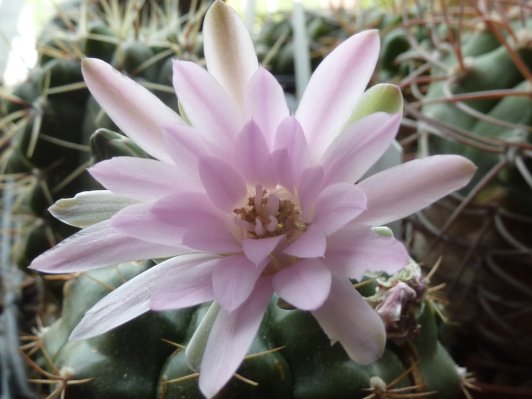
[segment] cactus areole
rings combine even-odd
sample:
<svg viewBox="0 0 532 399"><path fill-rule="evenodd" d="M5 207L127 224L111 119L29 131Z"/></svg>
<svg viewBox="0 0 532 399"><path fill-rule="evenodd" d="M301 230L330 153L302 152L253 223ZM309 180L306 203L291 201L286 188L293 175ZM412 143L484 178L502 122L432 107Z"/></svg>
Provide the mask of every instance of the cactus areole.
<svg viewBox="0 0 532 399"><path fill-rule="evenodd" d="M412 161L365 178L364 174L391 144L401 121L402 103L399 90L384 84L381 88L388 96L365 96L364 91L374 69L379 54L379 35L375 30L357 33L335 49L316 69L295 114L290 116L282 89L271 74L259 66L250 37L236 13L221 1L215 1L208 11L204 22L204 48L208 71L191 62L174 61L173 82L182 110L180 116L148 91L98 59L85 59L82 72L90 92L118 127L153 158L118 157L95 164L89 171L107 190L80 194L73 199L59 201L49 211L64 222L76 225L84 213L82 231L35 259L30 268L51 273L76 272L139 259L164 259L107 295L89 310L72 333L71 339L91 338L151 310L177 309L214 301L189 343L186 353L189 366L199 372L199 388L206 397L214 397L234 374L251 346L273 293L294 307L311 313L332 342L339 342L352 360L367 365L382 356L387 336L382 319L352 285L350 279L360 279L365 271L397 272L408 263L408 254L403 244L391 236L378 235L373 228L404 217L468 183L475 170L470 161L458 156L438 156ZM363 103L364 112L356 112Z"/></svg>

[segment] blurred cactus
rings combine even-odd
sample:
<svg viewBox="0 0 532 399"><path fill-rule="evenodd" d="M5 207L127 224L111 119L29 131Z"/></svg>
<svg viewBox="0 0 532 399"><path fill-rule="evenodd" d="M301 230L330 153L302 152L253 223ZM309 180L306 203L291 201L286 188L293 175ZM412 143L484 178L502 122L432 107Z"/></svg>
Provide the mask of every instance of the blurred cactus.
<svg viewBox="0 0 532 399"><path fill-rule="evenodd" d="M441 255L443 260L437 277L448 284L451 317L460 325L450 329L456 354L476 371L486 381L495 381L510 385L530 383L532 372L532 322L530 303L532 296L532 87L532 10L524 2L491 0L483 2L463 2L456 4L443 1L429 1L418 7L405 7L401 27L388 39L406 50L395 55L380 73L401 85L407 98L405 126L402 143L419 156L440 153L459 153L469 158L479 167L474 181L460 193L433 206L410 219L410 237L416 257L431 264Z"/></svg>
<svg viewBox="0 0 532 399"><path fill-rule="evenodd" d="M2 89L2 101L0 105L0 127L2 134L0 166L3 177L16 180L16 213L19 229L19 239L13 255L17 263L24 268L35 257L73 232L70 227L57 222L45 210L58 199L71 196L78 192L93 188L94 184L85 171L91 162L90 137L99 128L117 129L89 95L82 78L80 60L84 57L96 57L111 62L113 66L153 91L169 105L178 108L171 83L171 59L176 57L198 60L201 56L200 26L205 7L197 8L201 2L193 1L189 15L179 15L178 1L104 0L87 1L66 3L60 7L57 14L45 28L37 41L39 61L26 80L11 90ZM99 160L110 155L108 150L94 154ZM108 145L121 147L119 140ZM100 135L96 140L102 142Z"/></svg>
<svg viewBox="0 0 532 399"><path fill-rule="evenodd" d="M339 43L355 33L365 29L381 29L381 35L385 37L390 30L400 22L402 16L387 12L387 10L380 7L373 6L368 8L360 9L356 13L351 10L341 9L326 11L322 10L318 12L310 10L305 11L306 22L305 26L310 48L310 58L311 68L314 69ZM292 17L291 13L286 12L269 15L261 20L261 29L255 40L255 47L260 60L277 78L287 91L294 92L294 51ZM383 57L390 57L389 53L382 53L380 62L384 62Z"/></svg>

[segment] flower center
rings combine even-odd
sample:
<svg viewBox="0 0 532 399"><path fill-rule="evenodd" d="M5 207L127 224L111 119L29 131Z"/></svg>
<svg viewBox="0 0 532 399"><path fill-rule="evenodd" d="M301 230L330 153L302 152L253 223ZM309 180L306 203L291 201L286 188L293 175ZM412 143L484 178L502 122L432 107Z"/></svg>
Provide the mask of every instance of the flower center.
<svg viewBox="0 0 532 399"><path fill-rule="evenodd" d="M306 230L307 226L302 220L300 208L294 203L290 194L281 187L273 192L269 192L260 185L255 186L255 196L250 196L245 207L234 209L235 217L235 223L244 228L248 237L253 238L266 238L286 234L288 241L290 242L296 239L300 234Z"/></svg>

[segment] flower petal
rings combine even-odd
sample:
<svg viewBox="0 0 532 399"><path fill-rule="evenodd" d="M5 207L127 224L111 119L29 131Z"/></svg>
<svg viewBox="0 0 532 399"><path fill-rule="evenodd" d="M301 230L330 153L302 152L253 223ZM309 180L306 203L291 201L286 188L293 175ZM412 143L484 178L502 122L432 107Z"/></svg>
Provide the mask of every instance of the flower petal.
<svg viewBox="0 0 532 399"><path fill-rule="evenodd" d="M48 210L54 217L72 226L83 228L108 219L120 210L128 206L136 203L136 201L123 197L106 190L95 190L78 193L73 198L61 199L55 202Z"/></svg>
<svg viewBox="0 0 532 399"><path fill-rule="evenodd" d="M289 116L289 112L282 87L271 73L262 67L260 67L251 78L247 86L246 102L247 112L247 118L252 118L260 128L263 133L270 148L271 148L278 127L283 120Z"/></svg>
<svg viewBox="0 0 532 399"><path fill-rule="evenodd" d="M183 123L177 114L169 108L153 94L137 83L123 75L101 60L95 59L83 59L82 64L82 70L85 81L91 93L100 105L120 129L147 152L156 158L167 161L171 160L166 151L166 147L159 130L160 125L167 122L178 123Z"/></svg>
<svg viewBox="0 0 532 399"><path fill-rule="evenodd" d="M332 343L339 341L351 359L358 363L368 364L377 360L383 354L386 338L386 334L383 322L378 315L358 292L354 288L347 278L333 277L330 294L328 298L322 306L312 313L322 328L329 337Z"/></svg>
<svg viewBox="0 0 532 399"><path fill-rule="evenodd" d="M319 194L323 190L324 178L325 176L323 167L318 165L307 168L302 172L298 182L297 183L297 187L300 204L303 214L303 219L306 221L310 221L313 215L313 209L314 203Z"/></svg>
<svg viewBox="0 0 532 399"><path fill-rule="evenodd" d="M326 261L333 273L346 277L356 279L360 281L365 271L380 272L385 272L389 274L393 274L408 264L409 260L409 255L403 243L390 236L384 236L374 233L368 226L358 225L356 220L352 227L349 226L328 237L327 246L327 250L325 256Z"/></svg>
<svg viewBox="0 0 532 399"><path fill-rule="evenodd" d="M119 232L131 237L141 240L163 245L171 246L181 251L187 251L189 249L181 245L184 230L160 220L154 217L151 211L151 204L147 203L143 203L130 206L122 210L111 218L111 226Z"/></svg>
<svg viewBox="0 0 532 399"><path fill-rule="evenodd" d="M215 227L207 229L189 229L184 233L183 244L191 248L209 253L218 254L228 254L237 252L241 252L241 247L235 236L226 229Z"/></svg>
<svg viewBox="0 0 532 399"><path fill-rule="evenodd" d="M353 113L345 126L349 126L356 121L364 117L377 112L385 112L391 114L403 114L403 99L401 91L399 87L395 85L387 83L381 83L373 86L366 91L365 91Z"/></svg>
<svg viewBox="0 0 532 399"><path fill-rule="evenodd" d="M223 258L217 262L212 278L212 283L216 301L228 312L232 312L248 299L262 271L261 268L257 268L256 265L244 256L239 255L237 256L231 256Z"/></svg>
<svg viewBox="0 0 532 399"><path fill-rule="evenodd" d="M207 132L203 138L207 140L213 140L212 144L217 145L221 149L229 145L240 129L244 117L238 113L234 104L227 94L208 72L198 65L188 61L181 61L175 60L174 65L173 84L180 102L185 111L187 117L195 128L201 132Z"/></svg>
<svg viewBox="0 0 532 399"><path fill-rule="evenodd" d="M304 310L314 310L322 306L329 294L331 286L332 277L331 273L322 260L316 259L306 259L288 267L275 274L272 281L274 289L282 298L297 308Z"/></svg>
<svg viewBox="0 0 532 399"><path fill-rule="evenodd" d="M352 182L357 182L366 172L385 152L392 142L397 132L401 119L401 114L396 114L392 115L384 113L375 113L361 119L345 130L332 142L323 155L323 164L326 171L326 179L328 183L341 181Z"/></svg>
<svg viewBox="0 0 532 399"><path fill-rule="evenodd" d="M117 194L141 201L148 201L191 187L188 185L183 185L183 174L174 166L157 160L129 157L116 157L111 159L100 162L89 168L90 174L107 189Z"/></svg>
<svg viewBox="0 0 532 399"><path fill-rule="evenodd" d="M223 211L232 211L245 197L247 193L246 184L242 178L228 163L212 157L208 157L200 159L199 168L200 177L206 192L213 204Z"/></svg>
<svg viewBox="0 0 532 399"><path fill-rule="evenodd" d="M213 300L215 296L213 291L212 278L213 271L219 259L213 259L197 264L191 264L186 269L183 267L177 270L170 270L168 274L160 278L156 287L153 291L149 303L150 309L155 310L163 310L180 309L198 305Z"/></svg>
<svg viewBox="0 0 532 399"><path fill-rule="evenodd" d="M278 168L278 179L282 179L286 174L291 172L289 178L291 185L295 184L304 169L310 165L309 151L307 142L301 126L295 117L288 117L282 121L277 130L274 143L274 153L283 153L288 155L287 160L282 162L290 166L288 171L283 168Z"/></svg>
<svg viewBox="0 0 532 399"><path fill-rule="evenodd" d="M331 234L346 225L363 212L366 208L366 196L363 190L355 185L347 183L336 183L325 188L319 195L315 204L315 216L312 224L317 226L327 235Z"/></svg>
<svg viewBox="0 0 532 399"><path fill-rule="evenodd" d="M340 45L324 59L313 74L304 93L296 114L312 147L312 153L318 157L339 132L351 115L357 104L374 70L379 55L379 33L375 30L367 30L354 35Z"/></svg>
<svg viewBox="0 0 532 399"><path fill-rule="evenodd" d="M364 180L358 184L366 193L368 201L368 210L356 220L360 223L376 226L385 224L412 214L452 192L466 185L474 174L476 168L470 161L463 157L455 155L436 155L421 159L417 159L383 171Z"/></svg>
<svg viewBox="0 0 532 399"><path fill-rule="evenodd" d="M195 180L199 180L197 171L199 158L208 155L208 150L207 146L200 135L199 131L193 127L186 125L171 124L173 125L162 125L163 137L167 146L167 150L175 165L186 175Z"/></svg>
<svg viewBox="0 0 532 399"><path fill-rule="evenodd" d="M273 187L276 183L276 171L273 164L268 145L260 128L253 119L245 124L237 138L234 147L234 155L235 165L247 182L253 185L260 184L266 187Z"/></svg>
<svg viewBox="0 0 532 399"><path fill-rule="evenodd" d="M271 279L259 279L253 293L244 304L234 311L229 313L222 308L219 312L210 334L205 350L201 365L199 384L200 390L207 398L211 398L218 393L223 386L229 381L240 365L251 345L261 323L263 316L272 294Z"/></svg>
<svg viewBox="0 0 532 399"><path fill-rule="evenodd" d="M247 258L251 261L256 265L258 265L264 261L273 252L277 246L285 237L284 235L280 235L274 237L255 239L244 239L242 242L242 247L243 251Z"/></svg>
<svg viewBox="0 0 532 399"><path fill-rule="evenodd" d="M154 266L130 280L111 292L92 307L72 332L69 339L86 339L106 332L132 319L149 310L150 298L160 283L171 279L177 281L184 277L190 276L196 273L196 267L212 259L212 256L201 254L191 254L173 258Z"/></svg>
<svg viewBox="0 0 532 399"><path fill-rule="evenodd" d="M221 1L215 1L206 14L203 27L204 43L204 53L209 72L223 87L235 103L243 110L244 106L246 86L249 80L259 67L253 44L245 26L240 18L233 9Z"/></svg>
<svg viewBox="0 0 532 399"><path fill-rule="evenodd" d="M104 221L86 228L69 237L33 260L29 268L50 273L68 273L103 267L124 262L173 256L182 252L177 248L161 245L135 239L125 235L112 228L109 221Z"/></svg>
<svg viewBox="0 0 532 399"><path fill-rule="evenodd" d="M310 225L305 232L286 248L282 251L286 254L302 258L315 258L324 256L326 248L326 237L323 231L316 227L317 226Z"/></svg>
<svg viewBox="0 0 532 399"><path fill-rule="evenodd" d="M171 195L164 197L154 202L151 206L151 211L152 217L156 218L159 222L185 229L196 229L225 228L230 235L229 228L224 218L225 215L217 210L213 205L211 201L204 193L187 192L185 193Z"/></svg>

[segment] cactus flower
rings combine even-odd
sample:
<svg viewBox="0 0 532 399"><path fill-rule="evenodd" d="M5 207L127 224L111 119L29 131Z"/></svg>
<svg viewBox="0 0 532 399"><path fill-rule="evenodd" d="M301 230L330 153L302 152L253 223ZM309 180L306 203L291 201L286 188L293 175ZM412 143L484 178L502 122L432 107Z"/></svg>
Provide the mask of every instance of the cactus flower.
<svg viewBox="0 0 532 399"><path fill-rule="evenodd" d="M281 88L273 76L258 64L250 37L235 12L221 1L215 1L209 10L204 23L204 41L207 70L188 61L174 61L173 82L182 110L180 116L145 89L98 59L83 60L83 74L89 90L118 127L153 158L116 157L96 164L88 171L106 190L84 192L71 199L59 200L50 210L58 219L83 229L34 260L30 268L49 273L77 272L127 261L158 258L165 259L112 292L89 310L70 338L81 339L101 334L147 311L184 308L213 300L207 329L192 339L202 347L190 355L191 366L200 371L199 386L205 397L213 397L232 377L248 350L274 293L294 307L311 312L332 342L339 342L354 362L371 363L383 353L386 335L382 319L353 287L349 279L360 279L365 271L395 272L409 263L405 246L393 237L377 234L373 228L407 216L466 184L474 172L474 165L460 156L435 156L409 162L364 178L365 173L390 145L400 125L402 103L398 89L389 84L364 92L379 56L379 36L375 30L357 33L335 49L314 72L296 112L291 116Z"/></svg>

